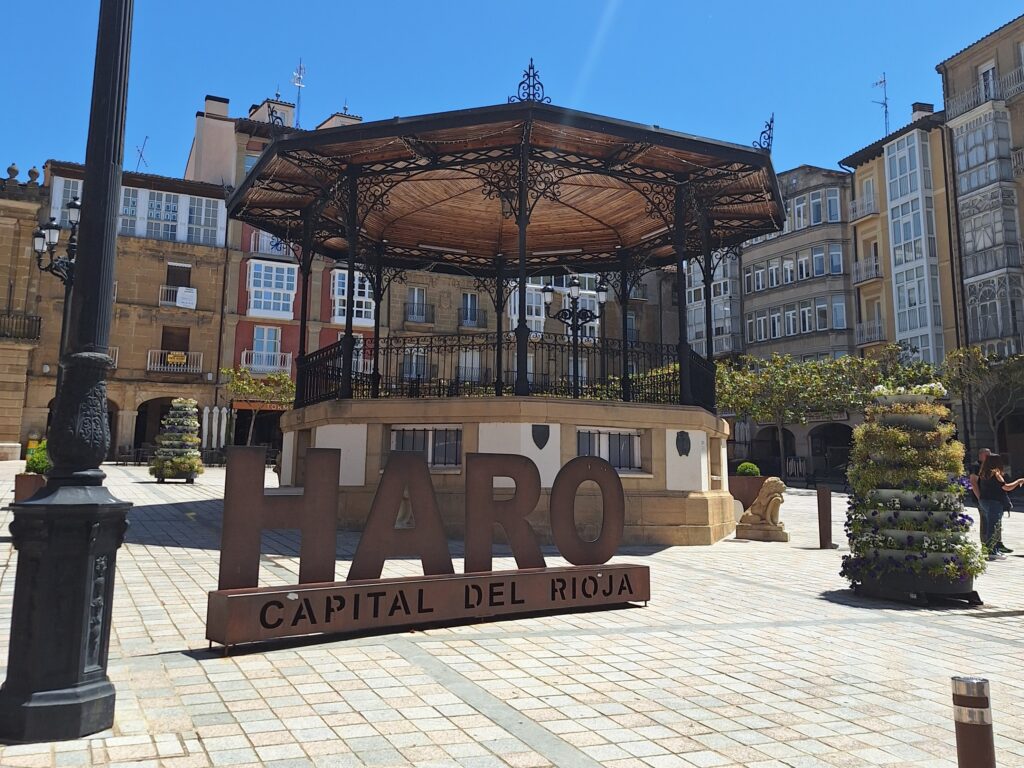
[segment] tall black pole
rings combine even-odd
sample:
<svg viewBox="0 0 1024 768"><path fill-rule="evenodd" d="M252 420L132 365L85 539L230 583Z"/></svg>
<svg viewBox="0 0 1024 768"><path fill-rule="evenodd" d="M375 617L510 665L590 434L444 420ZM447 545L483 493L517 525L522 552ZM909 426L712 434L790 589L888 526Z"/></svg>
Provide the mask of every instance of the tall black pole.
<svg viewBox="0 0 1024 768"><path fill-rule="evenodd" d="M379 360L380 316L380 309L383 299L384 288L383 267L383 258L385 245L381 244L377 250L377 256L374 268L373 290L374 294L374 325L371 394L371 398L378 398L380 383Z"/></svg>
<svg viewBox="0 0 1024 768"><path fill-rule="evenodd" d="M504 340L503 335L503 314L505 307L505 298L504 255L500 252L496 258L496 269L494 303L496 322L495 360L496 367L495 390L495 396L502 397L504 388L503 355Z"/></svg>
<svg viewBox="0 0 1024 768"><path fill-rule="evenodd" d="M358 170L352 168L346 180L347 188L346 237L348 248L346 287L346 311L345 328L342 347L342 379L340 393L341 399L351 399L353 392L353 353L354 347L353 316L355 269L359 235L358 218Z"/></svg>
<svg viewBox="0 0 1024 768"><path fill-rule="evenodd" d="M301 276L300 329L299 347L298 351L299 361L296 367L297 373L296 402L307 402L306 393L304 359L307 353L308 321L309 291L309 281L313 257L313 232L314 222L311 214L307 212L303 218L303 237L299 267Z"/></svg>
<svg viewBox="0 0 1024 768"><path fill-rule="evenodd" d="M67 333L70 323L70 313L73 288L73 266L71 266L70 271L63 284L64 292L64 300L62 312L62 320L58 352L59 356L56 377L55 398L59 398L63 380L63 358L67 350Z"/></svg>
<svg viewBox="0 0 1024 768"><path fill-rule="evenodd" d="M705 360L713 360L713 331L712 290L714 275L714 267L712 263L712 254L710 232L710 222L706 214L702 212L699 219L701 231L701 241L703 265L705 333L706 342L705 347Z"/></svg>
<svg viewBox="0 0 1024 768"><path fill-rule="evenodd" d="M578 399L580 395L579 352L579 337L581 325L579 318L578 307L579 299L570 295L572 340L573 388L573 398Z"/></svg>
<svg viewBox="0 0 1024 768"><path fill-rule="evenodd" d="M693 405L693 398L691 377L690 350L687 333L686 278L685 274L686 262L686 196L682 186L677 184L675 191L672 237L676 256L676 284L678 315L678 327L679 337L677 349L679 368L679 402L683 405Z"/></svg>
<svg viewBox="0 0 1024 768"><path fill-rule="evenodd" d="M112 361L108 354L115 262L116 218L122 166L133 0L101 0L84 180L88 193L81 210L76 288L72 295L65 372L47 447L53 464L46 486L28 501L13 505L12 542L18 552L6 681L0 691L0 739L8 741L49 741L76 738L112 727L116 692L106 674L116 557L127 527L126 516L132 504L115 499L102 484L105 476L99 467L107 452L110 440L107 416L106 375Z"/></svg>
<svg viewBox="0 0 1024 768"><path fill-rule="evenodd" d="M631 287L629 283L629 265L630 255L628 251L620 253L619 298L620 304L622 344L621 351L621 395L623 401L628 402L632 401L631 382L629 367L629 359L630 341L628 337L628 309L629 296Z"/></svg>
<svg viewBox="0 0 1024 768"><path fill-rule="evenodd" d="M514 392L517 396L529 395L528 359L529 331L526 318L527 302L526 296L527 286L526 252L527 240L527 229L529 217L529 206L527 185L529 157L527 131L521 143L518 182L518 255L519 259L518 272L518 324L516 330L516 358L517 362Z"/></svg>

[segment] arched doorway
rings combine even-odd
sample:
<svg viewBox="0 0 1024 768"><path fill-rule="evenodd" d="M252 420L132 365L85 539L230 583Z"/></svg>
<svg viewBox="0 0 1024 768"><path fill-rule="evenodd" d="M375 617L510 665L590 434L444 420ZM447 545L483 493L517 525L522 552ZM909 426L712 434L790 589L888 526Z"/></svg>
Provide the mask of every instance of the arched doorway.
<svg viewBox="0 0 1024 768"><path fill-rule="evenodd" d="M763 475L771 475L784 476L782 470L779 454L779 446L778 431L776 427L762 427L751 442L751 458L759 467ZM783 435L784 447L787 460L796 455L794 434L789 430L783 427ZM791 470L790 474L794 474Z"/></svg>
<svg viewBox="0 0 1024 768"><path fill-rule="evenodd" d="M116 447L114 437L116 434L117 414L120 408L116 404L108 398L107 403L107 414L108 428L110 436L110 445L108 449L107 460L113 460L116 454ZM54 413L56 402L56 398L52 398L48 404L48 409L46 430L46 434L49 435Z"/></svg>
<svg viewBox="0 0 1024 768"><path fill-rule="evenodd" d="M148 400L139 405L135 426L134 449L145 449L155 447L155 440L160 430L161 420L171 409L172 397L161 397Z"/></svg>
<svg viewBox="0 0 1024 768"><path fill-rule="evenodd" d="M845 477L846 470L852 445L853 431L847 424L828 423L816 426L809 433L808 438L810 445L810 464L809 471L816 477L826 477L830 479L841 480Z"/></svg>

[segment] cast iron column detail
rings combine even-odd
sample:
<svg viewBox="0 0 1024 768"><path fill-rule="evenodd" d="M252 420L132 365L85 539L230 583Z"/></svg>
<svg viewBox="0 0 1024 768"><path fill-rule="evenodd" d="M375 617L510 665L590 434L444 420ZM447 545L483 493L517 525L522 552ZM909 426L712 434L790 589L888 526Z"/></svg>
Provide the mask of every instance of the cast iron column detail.
<svg viewBox="0 0 1024 768"><path fill-rule="evenodd" d="M84 181L89 193L83 204L79 236L77 283L72 299L65 373L48 444L53 465L46 487L26 502L13 505L12 540L18 554L6 680L0 692L0 739L11 741L49 741L76 738L112 727L116 692L106 673L116 554L127 528L126 515L132 504L115 499L102 484L105 475L99 468L109 446L105 375L112 362L108 352L115 260L116 216L120 190L133 0L101 0Z"/></svg>
<svg viewBox="0 0 1024 768"><path fill-rule="evenodd" d="M620 253L620 272L617 290L621 313L622 350L621 355L621 397L624 402L632 401L631 382L629 367L628 311L628 305L631 288L629 277L630 271L631 253L624 249Z"/></svg>
<svg viewBox="0 0 1024 768"><path fill-rule="evenodd" d="M386 267L383 262L387 247L387 239L375 246L374 251L375 257L371 272L369 268L364 266L360 271L370 284L373 292L374 302L374 334L372 343L373 355L372 361L371 398L379 398L381 376L379 367L380 359L380 310L383 303L384 296L394 282L405 283L405 271L397 267Z"/></svg>
<svg viewBox="0 0 1024 768"><path fill-rule="evenodd" d="M496 367L495 390L495 395L499 397L503 396L504 390L504 377L503 366L504 362L503 315L506 301L504 269L504 254L498 253L496 259L496 273L494 291L493 295L496 320L495 363Z"/></svg>
<svg viewBox="0 0 1024 768"><path fill-rule="evenodd" d="M299 266L302 282L302 291L300 309L300 333L298 355L298 363L296 367L296 404L300 401L306 402L304 360L307 353L309 290L309 281L313 257L313 245L314 239L315 217L308 212L303 215L303 236Z"/></svg>
<svg viewBox="0 0 1024 768"><path fill-rule="evenodd" d="M524 396L529 394L528 363L529 330L526 319L527 301L526 295L527 285L526 251L527 243L527 228L530 215L530 206L528 196L529 146L528 142L529 128L525 128L520 150L520 160L518 172L518 209L517 213L518 233L518 323L516 329L516 378L514 386L514 395Z"/></svg>
<svg viewBox="0 0 1024 768"><path fill-rule="evenodd" d="M711 225L706 211L702 208L697 218L700 226L703 269L704 298L705 342L705 359L710 361L714 358L713 347L713 323L712 300L712 288L715 266L712 261L711 234Z"/></svg>
<svg viewBox="0 0 1024 768"><path fill-rule="evenodd" d="M674 218L672 228L672 236L676 257L676 285L678 316L678 329L679 335L677 356L679 364L679 401L681 405L693 405L693 398L690 371L690 347L687 336L686 277L684 272L686 265L686 191L678 184L675 188L674 205Z"/></svg>
<svg viewBox="0 0 1024 768"><path fill-rule="evenodd" d="M339 398L350 399L353 393L353 354L354 346L353 323L354 287L359 236L358 187L358 169L351 168L345 181L347 189L345 197L346 206L346 239L348 246L346 289L346 307L345 328L342 346L342 379Z"/></svg>

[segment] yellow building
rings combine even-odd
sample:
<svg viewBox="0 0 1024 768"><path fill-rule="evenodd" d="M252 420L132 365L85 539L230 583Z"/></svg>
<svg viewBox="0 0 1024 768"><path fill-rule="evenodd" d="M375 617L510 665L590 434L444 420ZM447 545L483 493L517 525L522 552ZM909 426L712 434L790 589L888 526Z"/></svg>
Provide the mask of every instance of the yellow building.
<svg viewBox="0 0 1024 768"><path fill-rule="evenodd" d="M854 170L853 193L849 214L853 229L854 257L852 275L855 294L855 345L862 355L870 355L886 344L902 344L924 361L939 363L947 351L961 344L959 295L955 266L958 262L957 241L951 229L951 197L944 171L948 154L942 112L935 113L931 104L914 103L910 123L843 159L840 164Z"/></svg>

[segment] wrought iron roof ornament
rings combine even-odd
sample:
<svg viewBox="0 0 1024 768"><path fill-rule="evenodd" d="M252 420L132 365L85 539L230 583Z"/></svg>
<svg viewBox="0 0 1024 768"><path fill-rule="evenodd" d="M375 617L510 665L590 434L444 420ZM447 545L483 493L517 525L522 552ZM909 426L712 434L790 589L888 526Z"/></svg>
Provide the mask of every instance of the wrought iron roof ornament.
<svg viewBox="0 0 1024 768"><path fill-rule="evenodd" d="M752 146L756 148L762 149L770 152L772 147L774 128L774 111L770 117L760 135L758 140L754 142Z"/></svg>
<svg viewBox="0 0 1024 768"><path fill-rule="evenodd" d="M531 56L528 68L524 70L523 77L518 86L517 94L512 96L508 97L508 103L523 102L531 101L541 103L551 103L551 98L545 96L544 86L539 78L539 72L535 67Z"/></svg>

